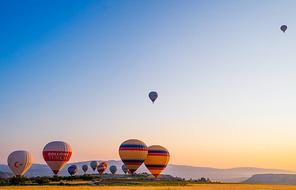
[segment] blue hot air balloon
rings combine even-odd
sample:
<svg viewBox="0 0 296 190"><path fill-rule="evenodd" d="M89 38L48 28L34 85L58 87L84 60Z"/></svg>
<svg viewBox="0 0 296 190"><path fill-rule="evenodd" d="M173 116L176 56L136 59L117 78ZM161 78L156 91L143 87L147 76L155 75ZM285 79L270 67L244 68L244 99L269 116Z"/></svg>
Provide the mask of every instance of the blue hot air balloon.
<svg viewBox="0 0 296 190"><path fill-rule="evenodd" d="M122 167L123 172L126 174L128 171L129 170L126 166L126 165L123 164Z"/></svg>
<svg viewBox="0 0 296 190"><path fill-rule="evenodd" d="M279 28L285 33L286 29L287 31L287 26L285 25L283 25Z"/></svg>
<svg viewBox="0 0 296 190"><path fill-rule="evenodd" d="M90 165L93 170L94 172L99 164L97 161L92 161L90 164Z"/></svg>
<svg viewBox="0 0 296 190"><path fill-rule="evenodd" d="M89 166L87 165L83 165L82 168L82 170L86 173L89 168Z"/></svg>
<svg viewBox="0 0 296 190"><path fill-rule="evenodd" d="M154 104L155 101L158 97L158 93L154 91L152 91L149 93L149 97Z"/></svg>
<svg viewBox="0 0 296 190"><path fill-rule="evenodd" d="M111 173L114 174L115 174L117 170L117 166L113 165L111 167L110 165L110 169L109 167Z"/></svg>
<svg viewBox="0 0 296 190"><path fill-rule="evenodd" d="M78 165L72 165L68 167L68 172L71 176L75 174L78 170L78 168L79 170Z"/></svg>

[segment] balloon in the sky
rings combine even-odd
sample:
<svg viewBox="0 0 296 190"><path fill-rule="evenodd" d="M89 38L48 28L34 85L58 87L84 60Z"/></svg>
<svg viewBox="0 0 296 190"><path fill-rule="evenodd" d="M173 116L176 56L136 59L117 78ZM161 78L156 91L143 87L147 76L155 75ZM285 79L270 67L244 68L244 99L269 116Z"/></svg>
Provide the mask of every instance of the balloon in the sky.
<svg viewBox="0 0 296 190"><path fill-rule="evenodd" d="M286 29L287 31L287 26L285 25L283 25L279 28L285 33Z"/></svg>
<svg viewBox="0 0 296 190"><path fill-rule="evenodd" d="M113 174L115 174L117 170L117 166L113 165L110 167L110 172Z"/></svg>
<svg viewBox="0 0 296 190"><path fill-rule="evenodd" d="M44 147L43 152L43 157L44 159L55 175L57 175L62 168L63 168L70 159L72 154L72 150L69 144L65 142L59 141L54 141L49 143Z"/></svg>
<svg viewBox="0 0 296 190"><path fill-rule="evenodd" d="M147 168L151 173L153 175L157 178L163 170L164 170L168 163L170 158L170 155L167 149L161 146L158 145L148 146L148 154L146 159L144 163Z"/></svg>
<svg viewBox="0 0 296 190"><path fill-rule="evenodd" d="M154 104L155 101L158 97L158 93L154 91L153 91L149 93L149 97Z"/></svg>
<svg viewBox="0 0 296 190"><path fill-rule="evenodd" d="M33 161L33 157L32 154L26 151L19 150L21 151L15 151L11 153L8 157L7 161L8 165L13 172L16 176L21 177L31 166Z"/></svg>
<svg viewBox="0 0 296 190"><path fill-rule="evenodd" d="M122 167L123 172L126 174L127 173L129 169L123 164Z"/></svg>
<svg viewBox="0 0 296 190"><path fill-rule="evenodd" d="M99 164L97 161L92 161L90 164L90 165L93 170L94 172Z"/></svg>
<svg viewBox="0 0 296 190"><path fill-rule="evenodd" d="M124 141L120 146L119 151L119 153L121 159L128 169L130 170L132 174L138 169L145 160L147 156L148 152L148 151L147 147L145 143L139 140L135 139L132 139Z"/></svg>
<svg viewBox="0 0 296 190"><path fill-rule="evenodd" d="M89 168L89 166L87 165L83 165L82 168L82 170L86 173Z"/></svg>
<svg viewBox="0 0 296 190"><path fill-rule="evenodd" d="M97 171L101 174L103 174L107 168L106 165L101 163L101 165L100 163L97 167Z"/></svg>
<svg viewBox="0 0 296 190"><path fill-rule="evenodd" d="M78 165L72 165L68 167L68 172L71 176L75 174L77 173L75 172L77 172L79 168Z"/></svg>

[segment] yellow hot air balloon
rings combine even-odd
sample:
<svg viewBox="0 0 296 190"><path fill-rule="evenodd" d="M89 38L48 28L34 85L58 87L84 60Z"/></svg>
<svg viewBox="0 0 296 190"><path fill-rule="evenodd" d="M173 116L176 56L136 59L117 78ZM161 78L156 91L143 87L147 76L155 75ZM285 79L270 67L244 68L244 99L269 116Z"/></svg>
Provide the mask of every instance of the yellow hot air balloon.
<svg viewBox="0 0 296 190"><path fill-rule="evenodd" d="M146 159L144 163L147 168L151 173L153 175L157 178L163 170L164 170L168 163L170 158L170 155L167 149L159 145L153 145L148 147L148 154Z"/></svg>
<svg viewBox="0 0 296 190"><path fill-rule="evenodd" d="M26 151L25 151L19 150L21 151L15 151L10 154L7 159L8 165L13 172L17 177L21 177L31 166L33 162L33 158L32 154Z"/></svg>
<svg viewBox="0 0 296 190"><path fill-rule="evenodd" d="M119 154L123 162L126 166L131 172L133 176L134 173L141 165L145 160L147 156L148 152L147 147L145 143L139 140L135 139L131 139L123 142L120 146L119 150Z"/></svg>

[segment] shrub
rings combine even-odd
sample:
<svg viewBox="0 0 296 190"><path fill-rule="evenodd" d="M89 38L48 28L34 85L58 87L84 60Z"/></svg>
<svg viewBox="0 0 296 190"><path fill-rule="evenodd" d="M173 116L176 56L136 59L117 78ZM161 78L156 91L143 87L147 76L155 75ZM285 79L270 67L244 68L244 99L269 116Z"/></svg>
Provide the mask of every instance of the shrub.
<svg viewBox="0 0 296 190"><path fill-rule="evenodd" d="M29 180L25 177L12 177L8 179L8 183L11 185L14 185L25 184L26 180L27 181Z"/></svg>

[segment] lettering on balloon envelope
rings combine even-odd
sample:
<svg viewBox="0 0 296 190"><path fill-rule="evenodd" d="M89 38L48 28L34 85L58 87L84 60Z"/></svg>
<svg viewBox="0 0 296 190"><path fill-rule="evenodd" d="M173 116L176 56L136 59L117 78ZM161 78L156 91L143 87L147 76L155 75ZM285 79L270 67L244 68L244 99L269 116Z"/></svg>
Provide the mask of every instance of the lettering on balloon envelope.
<svg viewBox="0 0 296 190"><path fill-rule="evenodd" d="M43 151L43 154L45 161L69 161L71 157L72 153L73 152L69 152L55 151Z"/></svg>

